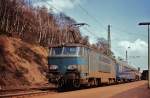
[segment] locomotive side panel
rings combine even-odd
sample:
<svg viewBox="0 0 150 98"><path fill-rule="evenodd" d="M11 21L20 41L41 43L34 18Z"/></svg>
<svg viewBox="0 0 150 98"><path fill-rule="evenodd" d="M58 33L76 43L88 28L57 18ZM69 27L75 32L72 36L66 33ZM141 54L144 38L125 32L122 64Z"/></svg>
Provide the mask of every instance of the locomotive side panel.
<svg viewBox="0 0 150 98"><path fill-rule="evenodd" d="M100 74L99 75L98 68L98 62L99 64L98 60L99 62L98 58L99 54L95 53L97 52L91 51L89 53L89 77L93 77L98 78Z"/></svg>
<svg viewBox="0 0 150 98"><path fill-rule="evenodd" d="M101 82L109 82L110 79L114 79L115 81L115 75L116 77L115 72L115 65L113 61L109 58L97 52L93 51L92 50L89 54L89 59L90 57L89 62L90 70L89 77L100 78L101 80Z"/></svg>
<svg viewBox="0 0 150 98"><path fill-rule="evenodd" d="M100 62L100 66L102 66L102 64L105 69L104 71L110 73L109 76L111 78L116 78L115 64L115 62L110 58L103 55L101 55ZM105 65L105 66L104 67L104 65ZM102 68L102 70L103 70L103 69Z"/></svg>

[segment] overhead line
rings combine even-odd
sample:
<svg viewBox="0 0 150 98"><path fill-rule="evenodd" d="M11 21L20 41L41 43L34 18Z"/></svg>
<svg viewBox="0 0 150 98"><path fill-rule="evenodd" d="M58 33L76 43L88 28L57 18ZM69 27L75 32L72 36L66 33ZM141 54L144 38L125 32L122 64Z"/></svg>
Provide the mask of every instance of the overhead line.
<svg viewBox="0 0 150 98"><path fill-rule="evenodd" d="M78 4L78 5L80 8L81 9L92 19L97 23L97 24L102 26L104 30L107 30L104 25L100 22L99 21L98 19L91 14L83 7L81 6L83 5ZM75 3L71 0L69 0L73 3Z"/></svg>
<svg viewBox="0 0 150 98"><path fill-rule="evenodd" d="M79 4L77 5L89 16L96 22L105 28L106 27L102 25L97 18L96 18L92 15L83 7ZM129 34L133 34L134 33L127 32L123 30L120 29L121 32L124 32ZM137 34L142 35L144 34L139 34L139 33ZM105 30L107 30L106 28ZM73 1L72 2L73 4ZM117 28L117 30L118 30L118 29Z"/></svg>
<svg viewBox="0 0 150 98"><path fill-rule="evenodd" d="M93 34L94 37L98 39L99 37L94 33L87 28L85 27L82 28L91 34Z"/></svg>
<svg viewBox="0 0 150 98"><path fill-rule="evenodd" d="M113 28L118 31L130 34L135 35L135 33L127 31L128 30L123 30L117 27ZM146 35L142 34L138 33L138 35L144 36Z"/></svg>
<svg viewBox="0 0 150 98"><path fill-rule="evenodd" d="M79 3L78 6L80 7L80 9L82 9L88 16L91 17L96 23L100 24L101 26L104 27L105 30L108 30L99 22L99 20L98 20L86 10L85 8L80 5ZM62 11L55 7L46 0L38 0L38 1L43 2L44 1L46 5L46 4L50 6L56 10L60 12ZM132 34L134 33L126 32L125 30L122 30L120 28L117 28L115 27L117 31L120 31L120 32L125 32L125 33ZM72 3L75 3L72 0L70 0ZM140 34L141 35L143 36L143 35L145 36L144 34ZM92 32L91 31L89 33ZM139 34L139 33L138 33Z"/></svg>
<svg viewBox="0 0 150 98"><path fill-rule="evenodd" d="M52 5L46 0L38 0L38 1L44 2L52 7L58 11L61 12L61 11ZM95 34L91 31L88 29L84 27L83 29L90 33L91 34L92 34L97 38L98 38L96 34Z"/></svg>
<svg viewBox="0 0 150 98"><path fill-rule="evenodd" d="M79 4L77 5L83 10L84 10L85 13L95 21L99 24L100 24L104 27L97 19L90 14L89 13L88 11ZM62 11L60 10L51 4L46 0L38 0L38 1L42 2L46 2L44 3L50 6L56 10L60 12ZM93 33L93 32L88 29L84 27L83 29L87 31L89 33L94 35L92 36L96 36L94 37L98 38L100 37L97 37L97 35ZM120 32L124 32L129 34L133 34L134 33L130 33L122 30L118 28L116 28L117 32L119 29ZM116 38L112 40L116 40L115 39L117 40L118 39ZM141 35L143 35L142 33ZM73 2L72 1L72 3L73 3Z"/></svg>

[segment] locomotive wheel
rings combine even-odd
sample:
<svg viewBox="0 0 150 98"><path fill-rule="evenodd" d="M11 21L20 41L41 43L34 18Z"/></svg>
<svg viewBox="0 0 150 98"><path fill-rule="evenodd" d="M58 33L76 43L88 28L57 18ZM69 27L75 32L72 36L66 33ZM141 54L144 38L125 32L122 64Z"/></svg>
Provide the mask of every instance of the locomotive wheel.
<svg viewBox="0 0 150 98"><path fill-rule="evenodd" d="M65 82L64 79L59 79L58 82L57 86L58 88L62 88L63 87Z"/></svg>
<svg viewBox="0 0 150 98"><path fill-rule="evenodd" d="M79 79L75 79L74 81L73 79L73 85L75 88L79 88L80 86L80 80Z"/></svg>
<svg viewBox="0 0 150 98"><path fill-rule="evenodd" d="M97 79L97 80L98 85L96 86L100 86L101 84L101 79Z"/></svg>
<svg viewBox="0 0 150 98"><path fill-rule="evenodd" d="M91 87L95 86L96 84L96 79L92 78L91 77L88 81L88 86Z"/></svg>
<svg viewBox="0 0 150 98"><path fill-rule="evenodd" d="M97 88L98 84L98 79L94 79L94 86L96 86Z"/></svg>
<svg viewBox="0 0 150 98"><path fill-rule="evenodd" d="M108 83L108 85L111 85L112 84L112 80L113 79L109 78Z"/></svg>

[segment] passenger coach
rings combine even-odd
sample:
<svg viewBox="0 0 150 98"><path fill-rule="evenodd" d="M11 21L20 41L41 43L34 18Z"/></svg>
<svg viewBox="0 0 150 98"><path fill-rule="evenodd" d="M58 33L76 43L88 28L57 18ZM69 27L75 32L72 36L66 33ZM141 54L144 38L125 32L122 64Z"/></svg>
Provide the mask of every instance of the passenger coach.
<svg viewBox="0 0 150 98"><path fill-rule="evenodd" d="M116 66L116 80L119 82L127 82L131 81L140 80L141 75L140 71L135 68L131 66L129 66L129 64L125 61L117 61Z"/></svg>

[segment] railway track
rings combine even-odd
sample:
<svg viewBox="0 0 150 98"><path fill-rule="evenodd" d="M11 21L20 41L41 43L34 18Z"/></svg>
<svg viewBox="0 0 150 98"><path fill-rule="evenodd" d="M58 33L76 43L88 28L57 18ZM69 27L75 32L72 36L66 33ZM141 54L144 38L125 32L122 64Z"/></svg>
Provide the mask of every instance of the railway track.
<svg viewBox="0 0 150 98"><path fill-rule="evenodd" d="M17 89L6 89L0 90L0 98L28 98L30 96L36 96L44 94L53 93L57 90L56 89L51 87L46 87L48 86L44 87L37 87L31 88Z"/></svg>
<svg viewBox="0 0 150 98"><path fill-rule="evenodd" d="M34 91L30 92L27 92L14 94L8 94L0 95L0 98L28 98L30 96L37 96L47 94L51 92L48 91Z"/></svg>

